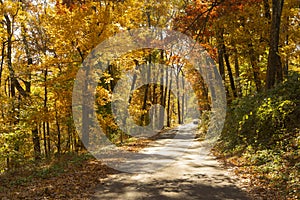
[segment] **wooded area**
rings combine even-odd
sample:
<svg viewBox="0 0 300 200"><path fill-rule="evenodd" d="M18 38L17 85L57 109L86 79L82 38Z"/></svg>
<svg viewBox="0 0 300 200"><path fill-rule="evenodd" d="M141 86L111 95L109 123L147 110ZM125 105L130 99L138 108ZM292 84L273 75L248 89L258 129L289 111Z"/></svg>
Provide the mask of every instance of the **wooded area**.
<svg viewBox="0 0 300 200"><path fill-rule="evenodd" d="M74 125L72 113L72 92L76 74L87 55L100 43L117 33L143 27L148 28L160 27L181 32L191 37L205 49L217 65L225 87L227 97L228 111L224 129L217 149L221 157L237 155L245 160L244 152L252 162L268 163L268 159L262 161L262 154L274 155L280 163L275 170L283 170L286 178L278 177L271 181L289 185L288 195L295 196L299 189L300 97L300 5L299 0L174 0L167 1L159 0L140 1L136 0L39 0L35 1L17 0L0 0L0 57L0 172L9 171L31 162L55 159L61 154L84 151L84 147ZM131 136L119 129L114 119L111 107L113 91L125 70L132 70L136 73L132 78L131 87L133 92L128 102L130 115L138 125L144 126L149 123L149 112L152 105L159 104L165 108L156 112L159 123L158 127L171 127L185 123L186 115L194 111L189 105L196 102L204 119L208 116L212 95L202 77L194 71L188 60L183 60L163 50L142 49L136 52L129 53L111 63L105 63L107 68L97 86L96 95L97 118L106 135L114 144L123 145ZM196 94L195 99L187 99L186 89L189 83ZM159 84L148 84L133 90L140 83L137 75L150 82L159 82ZM250 158L258 152L261 158ZM202 126L207 126L208 122L204 120ZM268 151L279 149L277 153ZM171 91L172 86L177 89ZM292 173L293 177L286 176Z"/></svg>

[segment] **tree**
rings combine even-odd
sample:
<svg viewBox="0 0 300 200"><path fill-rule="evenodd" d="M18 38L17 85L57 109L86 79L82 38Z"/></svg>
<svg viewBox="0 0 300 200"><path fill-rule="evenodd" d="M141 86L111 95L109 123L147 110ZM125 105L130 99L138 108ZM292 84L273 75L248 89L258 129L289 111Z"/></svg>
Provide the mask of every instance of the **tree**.
<svg viewBox="0 0 300 200"><path fill-rule="evenodd" d="M267 69L266 84L266 88L268 89L273 88L276 82L278 83L283 81L283 74L281 58L280 57L278 48L280 36L279 38L280 33L281 17L281 16L284 3L284 0L272 0L272 16L270 32L270 44L268 62Z"/></svg>

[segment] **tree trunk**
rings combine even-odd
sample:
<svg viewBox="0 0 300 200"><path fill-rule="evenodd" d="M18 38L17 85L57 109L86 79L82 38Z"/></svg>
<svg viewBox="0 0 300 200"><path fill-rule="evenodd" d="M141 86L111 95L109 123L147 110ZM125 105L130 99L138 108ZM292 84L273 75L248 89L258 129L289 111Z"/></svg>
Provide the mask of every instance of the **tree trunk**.
<svg viewBox="0 0 300 200"><path fill-rule="evenodd" d="M48 71L47 68L44 72L44 85L45 83L44 88L44 109L45 115L48 115L47 108L48 95L47 86L47 82L46 84ZM43 125L43 130L44 144L45 156L48 157L48 153L47 142L46 121L48 120L44 120Z"/></svg>
<svg viewBox="0 0 300 200"><path fill-rule="evenodd" d="M218 56L219 72L221 76L223 81L225 81L225 75L224 58L224 49L223 45L224 45L223 33L223 29L221 29L218 31L217 40Z"/></svg>
<svg viewBox="0 0 300 200"><path fill-rule="evenodd" d="M13 69L12 60L12 39L13 35L12 28L12 24L10 18L5 14L4 16L6 21L7 27L8 38L7 41L7 61L9 72L11 83L11 88L10 86L12 96L15 96L15 89L17 89L20 94L25 97L29 96L28 95L24 89L22 87L18 81L15 76L15 73Z"/></svg>
<svg viewBox="0 0 300 200"><path fill-rule="evenodd" d="M183 125L184 121L184 117L185 111L184 113L185 103L185 92L182 93L182 98L181 103L182 101L181 110L181 122ZM185 90L185 81L184 76L182 71L181 70L182 74L182 88L184 92Z"/></svg>
<svg viewBox="0 0 300 200"><path fill-rule="evenodd" d="M171 125L171 112L170 114L171 110L170 112L171 95L172 79L172 74L173 70L170 70L170 81L169 86L167 92L168 90L167 110L167 127L170 127Z"/></svg>
<svg viewBox="0 0 300 200"><path fill-rule="evenodd" d="M176 77L176 81L177 97L177 110L178 120L178 124L181 124L181 114L180 99L180 94L179 79L179 73L178 71Z"/></svg>
<svg viewBox="0 0 300 200"><path fill-rule="evenodd" d="M237 96L235 85L233 76L229 60L229 56L226 50L225 44L223 44L223 49L225 60L225 61L227 68L228 73L230 81L230 84L233 94L234 97L238 97Z"/></svg>
<svg viewBox="0 0 300 200"><path fill-rule="evenodd" d="M239 64L238 55L236 47L234 49L234 62L235 72L235 76L236 88L237 94L239 97L243 94L241 94L241 90L240 81L239 82L240 77L238 76L240 76L239 69Z"/></svg>
<svg viewBox="0 0 300 200"><path fill-rule="evenodd" d="M5 44L3 41L2 45L1 56L0 71L0 88L2 84L1 85L2 81L2 77L3 67L5 55L4 56L5 50Z"/></svg>
<svg viewBox="0 0 300 200"><path fill-rule="evenodd" d="M46 134L47 136L46 129L46 124L44 121L42 125L43 127L43 138L44 152L46 157L48 157L48 153L47 142L47 138Z"/></svg>
<svg viewBox="0 0 300 200"><path fill-rule="evenodd" d="M163 98L163 106L166 107L167 105L167 99L168 91L171 89L168 87L169 83L169 69L171 68L167 67L166 68L165 72L166 70L165 85L165 86Z"/></svg>
<svg viewBox="0 0 300 200"><path fill-rule="evenodd" d="M40 140L38 132L38 129L35 124L35 128L32 131L32 138L34 146L34 154L35 160L40 160L41 156L40 141Z"/></svg>
<svg viewBox="0 0 300 200"><path fill-rule="evenodd" d="M57 148L57 154L59 155L61 152L61 134L59 121L58 117L58 113L56 104L56 100L55 103L55 117L57 132L57 146L56 144Z"/></svg>
<svg viewBox="0 0 300 200"><path fill-rule="evenodd" d="M162 66L160 69L160 74L159 72L160 76L160 104L163 108L164 109L160 109L159 114L159 127L163 127L164 125L164 119L165 109L164 92L164 88L165 88L166 91L167 89L167 87L164 87L164 72L164 68ZM164 57L163 54L164 53L162 49L161 52L160 57L162 61Z"/></svg>
<svg viewBox="0 0 300 200"><path fill-rule="evenodd" d="M153 89L152 92L152 105L154 105L158 104L158 99L156 94L157 92L158 85L155 83L157 83L156 76L157 78L159 73L157 73L157 75L153 74L153 79L154 77L153 83L155 84L151 84ZM159 109L158 111L155 107L155 109L153 109L152 122L153 122L152 126L153 124L153 129L160 126L158 125L160 124L156 124L160 121L156 119L160 119L159 116Z"/></svg>
<svg viewBox="0 0 300 200"><path fill-rule="evenodd" d="M51 153L51 145L50 141L51 143L50 136L50 126L49 122L46 122L46 126L47 138L47 142L48 154L50 157Z"/></svg>
<svg viewBox="0 0 300 200"><path fill-rule="evenodd" d="M147 108L147 103L149 91L150 84L147 84L146 83L143 102L142 110L145 111ZM147 83L149 83L150 79L151 69L151 54L149 57L149 61L146 71L146 75ZM147 117L146 119L147 112L146 114L142 114L141 118L140 122L141 120L141 125L147 125L148 121L147 123Z"/></svg>
<svg viewBox="0 0 300 200"><path fill-rule="evenodd" d="M280 27L281 21L281 17L284 0L272 0L272 16L270 34L270 47L269 52L267 69L266 84L266 88L268 89L273 88L276 82L281 82L283 79L281 62L281 58L280 58L278 49L279 41Z"/></svg>

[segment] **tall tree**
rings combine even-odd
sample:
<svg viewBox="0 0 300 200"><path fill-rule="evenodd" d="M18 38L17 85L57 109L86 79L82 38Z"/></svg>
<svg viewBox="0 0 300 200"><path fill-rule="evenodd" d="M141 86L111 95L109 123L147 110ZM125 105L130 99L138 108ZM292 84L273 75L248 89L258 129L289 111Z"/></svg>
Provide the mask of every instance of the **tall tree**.
<svg viewBox="0 0 300 200"><path fill-rule="evenodd" d="M283 78L283 73L281 59L278 48L280 36L279 38L280 33L281 17L281 16L284 3L284 0L272 0L272 17L271 21L270 38L270 44L268 62L267 69L266 84L266 88L268 89L273 88L276 82L282 82Z"/></svg>

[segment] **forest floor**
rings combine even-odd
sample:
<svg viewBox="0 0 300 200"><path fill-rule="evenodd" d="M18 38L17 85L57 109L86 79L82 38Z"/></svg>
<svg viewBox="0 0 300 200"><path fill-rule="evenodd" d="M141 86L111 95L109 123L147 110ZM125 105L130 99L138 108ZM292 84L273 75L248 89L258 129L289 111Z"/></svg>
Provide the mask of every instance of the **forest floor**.
<svg viewBox="0 0 300 200"><path fill-rule="evenodd" d="M148 160L149 165L145 166L153 171L144 173L128 173L118 171L109 167L87 154L77 155L65 155L48 164L27 166L17 170L0 175L0 199L4 200L11 199L104 199L120 199L124 200L139 199L233 199L260 199L258 196L250 198L247 192L249 184L247 176L243 179L235 175L232 167L226 168L206 149L203 147L202 142L194 140L187 150L185 143L180 142L181 140L175 138L175 145L169 147L172 155L178 154L179 156L174 157L171 163L165 167L155 169L156 165L151 165L152 161ZM188 134L195 130L195 124L190 127L186 127L180 128L175 131L171 130L157 135L150 140L140 141L127 147L132 151L163 153L166 153L156 149L174 142L174 137L177 131ZM143 165L135 165L139 167Z"/></svg>

